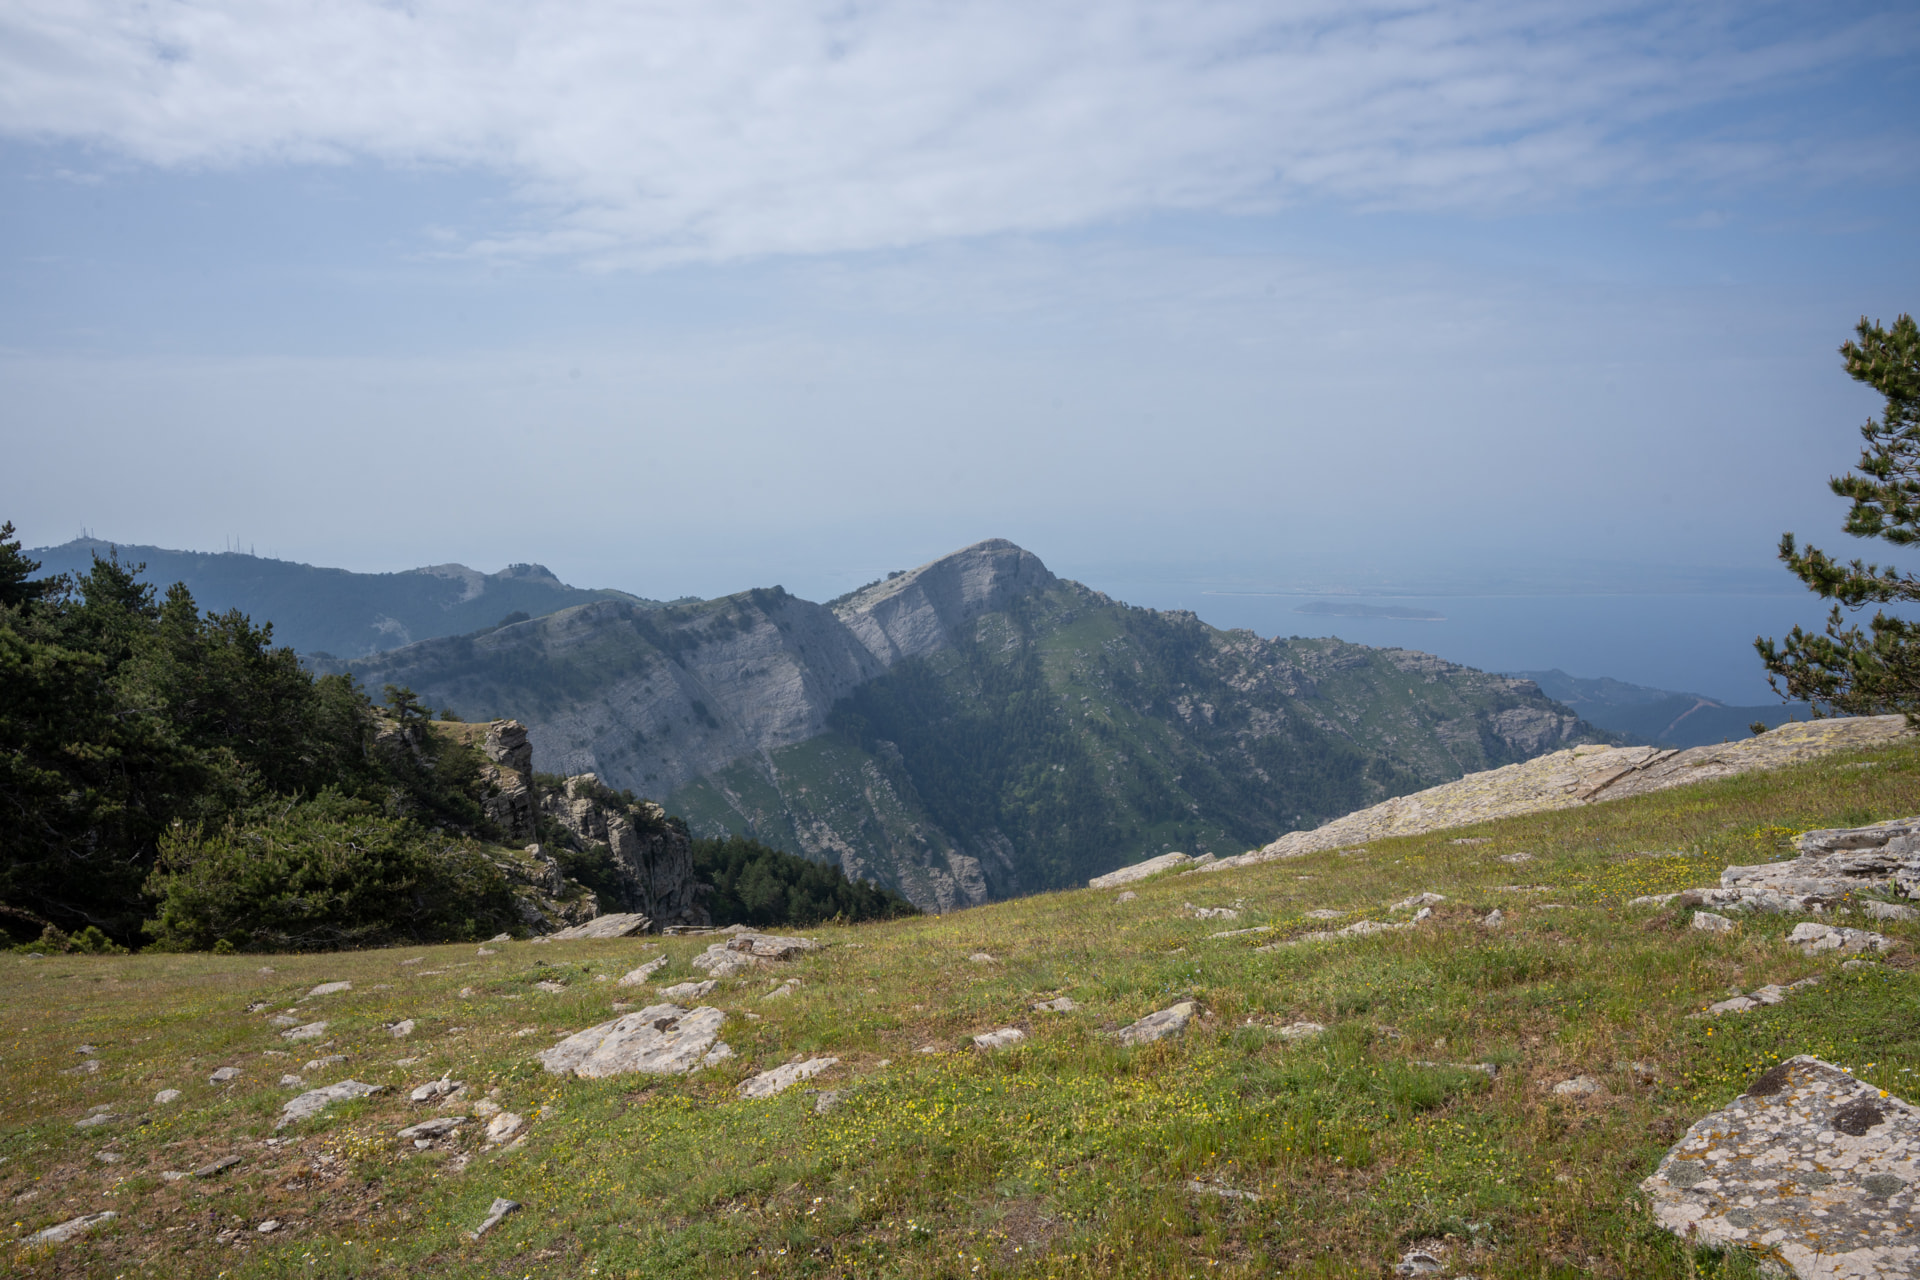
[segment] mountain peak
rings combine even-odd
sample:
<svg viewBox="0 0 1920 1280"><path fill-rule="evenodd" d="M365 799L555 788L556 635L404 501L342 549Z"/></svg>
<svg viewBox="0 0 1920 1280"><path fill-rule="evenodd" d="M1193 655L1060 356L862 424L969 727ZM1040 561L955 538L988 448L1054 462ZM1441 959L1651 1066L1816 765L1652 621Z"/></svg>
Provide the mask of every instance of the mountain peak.
<svg viewBox="0 0 1920 1280"><path fill-rule="evenodd" d="M1038 558L1007 539L995 538L981 541L859 591L836 607L836 614L884 664L890 665L906 657L919 656L953 646L958 629L982 614L1003 610L1011 599L1043 591L1059 581Z"/></svg>

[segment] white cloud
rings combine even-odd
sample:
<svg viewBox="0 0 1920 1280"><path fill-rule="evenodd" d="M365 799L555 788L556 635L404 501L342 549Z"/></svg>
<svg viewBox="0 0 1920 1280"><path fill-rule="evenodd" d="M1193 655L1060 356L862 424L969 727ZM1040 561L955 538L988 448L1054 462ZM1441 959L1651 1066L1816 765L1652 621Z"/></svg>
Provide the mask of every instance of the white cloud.
<svg viewBox="0 0 1920 1280"><path fill-rule="evenodd" d="M414 3L361 0L13 0L0 14L0 131L18 138L87 142L153 165L217 167L372 159L389 164L477 167L506 177L526 201L524 215L473 247L492 253L567 251L615 261L862 250L1002 232L1070 229L1159 210L1256 210L1299 199L1331 199L1350 206L1509 208L1686 173L1752 175L1793 163L1793 140L1715 142L1671 129L1676 117L1914 46L1912 21L1866 19L1836 31L1823 13L1738 6L1575 4L1157 0L1035 5L1031 0L806 0L756 4L733 0L418 0Z"/></svg>

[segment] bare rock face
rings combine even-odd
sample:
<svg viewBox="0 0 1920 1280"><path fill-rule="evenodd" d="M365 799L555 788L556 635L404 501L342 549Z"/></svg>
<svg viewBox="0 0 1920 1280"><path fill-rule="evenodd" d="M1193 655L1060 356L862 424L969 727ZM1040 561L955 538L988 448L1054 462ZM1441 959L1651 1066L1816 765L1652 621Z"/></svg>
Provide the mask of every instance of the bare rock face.
<svg viewBox="0 0 1920 1280"><path fill-rule="evenodd" d="M655 928L665 925L706 925L711 919L700 901L701 889L694 876L691 838L685 827L650 800L626 807L590 773L568 778L564 792L541 797L541 810L561 823L582 849L605 844L618 868L629 907L649 918Z"/></svg>
<svg viewBox="0 0 1920 1280"><path fill-rule="evenodd" d="M706 1006L690 1011L670 1003L647 1007L567 1037L549 1049L535 1055L549 1073L597 1078L625 1073L684 1074L699 1066L713 1046L726 1017L723 1011Z"/></svg>
<svg viewBox="0 0 1920 1280"><path fill-rule="evenodd" d="M953 647L960 628L981 615L1005 609L1012 599L1052 586L1056 579L1037 557L1005 539L989 539L862 590L834 610L847 627L883 665Z"/></svg>
<svg viewBox="0 0 1920 1280"><path fill-rule="evenodd" d="M532 749L526 726L517 720L495 720L488 725L481 749L490 763L480 771L487 791L482 804L486 817L504 829L511 841L530 841L536 836L532 786Z"/></svg>
<svg viewBox="0 0 1920 1280"><path fill-rule="evenodd" d="M1766 1071L1736 1101L1696 1122L1641 1185L1661 1226L1694 1243L1771 1252L1803 1280L1871 1279L1920 1276L1920 1218L1916 1218L1916 1183L1920 1183L1920 1111L1817 1058L1803 1054Z"/></svg>

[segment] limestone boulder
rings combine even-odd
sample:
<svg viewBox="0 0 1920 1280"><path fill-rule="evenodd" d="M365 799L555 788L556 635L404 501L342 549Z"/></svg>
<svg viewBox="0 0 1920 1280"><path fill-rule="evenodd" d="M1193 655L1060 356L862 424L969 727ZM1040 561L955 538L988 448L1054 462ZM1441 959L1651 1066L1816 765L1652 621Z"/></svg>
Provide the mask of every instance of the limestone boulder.
<svg viewBox="0 0 1920 1280"><path fill-rule="evenodd" d="M823 945L813 939L748 932L737 935L725 943L726 950L751 956L760 960L790 960L801 954L821 950Z"/></svg>
<svg viewBox="0 0 1920 1280"><path fill-rule="evenodd" d="M625 1073L684 1074L699 1066L713 1045L727 1016L720 1010L706 1006L689 1010L670 1003L649 1006L568 1037L534 1056L549 1073L599 1078Z"/></svg>
<svg viewBox="0 0 1920 1280"><path fill-rule="evenodd" d="M385 1086L365 1083L350 1079L304 1092L283 1104L282 1115L275 1125L276 1129L310 1118L337 1102L374 1095L385 1091Z"/></svg>
<svg viewBox="0 0 1920 1280"><path fill-rule="evenodd" d="M549 936L556 941L624 938L648 932L652 925L651 917L638 913L616 913L598 916L584 923L557 931Z"/></svg>
<svg viewBox="0 0 1920 1280"><path fill-rule="evenodd" d="M838 1064L839 1058L825 1057L785 1065L751 1077L741 1083L737 1088L741 1096L753 1099L772 1097L801 1082L812 1078Z"/></svg>
<svg viewBox="0 0 1920 1280"><path fill-rule="evenodd" d="M1122 1045L1141 1045L1182 1033L1199 1011L1199 1006L1194 1001L1182 1001L1170 1007L1147 1015L1119 1032L1118 1037Z"/></svg>
<svg viewBox="0 0 1920 1280"><path fill-rule="evenodd" d="M1803 1280L1875 1280L1920 1276L1920 1216L1916 1216L1916 1183L1920 1181L1920 1112L1830 1063L1801 1054L1760 1075L1734 1102L1696 1122L1642 1183L1659 1225L1694 1244L1770 1252Z"/></svg>

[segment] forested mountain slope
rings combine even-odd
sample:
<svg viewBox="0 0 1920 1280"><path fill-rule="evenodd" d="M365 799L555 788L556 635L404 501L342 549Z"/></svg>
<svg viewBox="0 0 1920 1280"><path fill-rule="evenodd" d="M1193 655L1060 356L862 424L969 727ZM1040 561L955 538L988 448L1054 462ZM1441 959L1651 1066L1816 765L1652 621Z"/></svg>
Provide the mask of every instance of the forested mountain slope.
<svg viewBox="0 0 1920 1280"><path fill-rule="evenodd" d="M456 563L371 575L233 552L204 553L76 538L67 544L28 551L47 574L87 575L95 555L117 554L123 564L145 564L144 580L160 585L182 582L204 609L217 613L238 607L257 622L273 624L275 642L303 653L356 658L429 638L473 632L517 613L538 616L597 599L617 599L647 607L655 603L612 590L586 590L562 583L541 565L517 564L489 575Z"/></svg>
<svg viewBox="0 0 1920 1280"><path fill-rule="evenodd" d="M432 640L350 664L366 685L403 684L471 719L510 715L528 723L542 759L660 799L701 833L729 831L832 862L938 909L1063 886L1167 848L1233 853L1385 798L1601 736L1529 682L1490 675L1411 651L1374 649L1333 640L1272 640L1210 628L1192 615L1134 608L1051 573L1030 553L995 539L822 606L775 588L658 609L605 600L475 635Z"/></svg>

